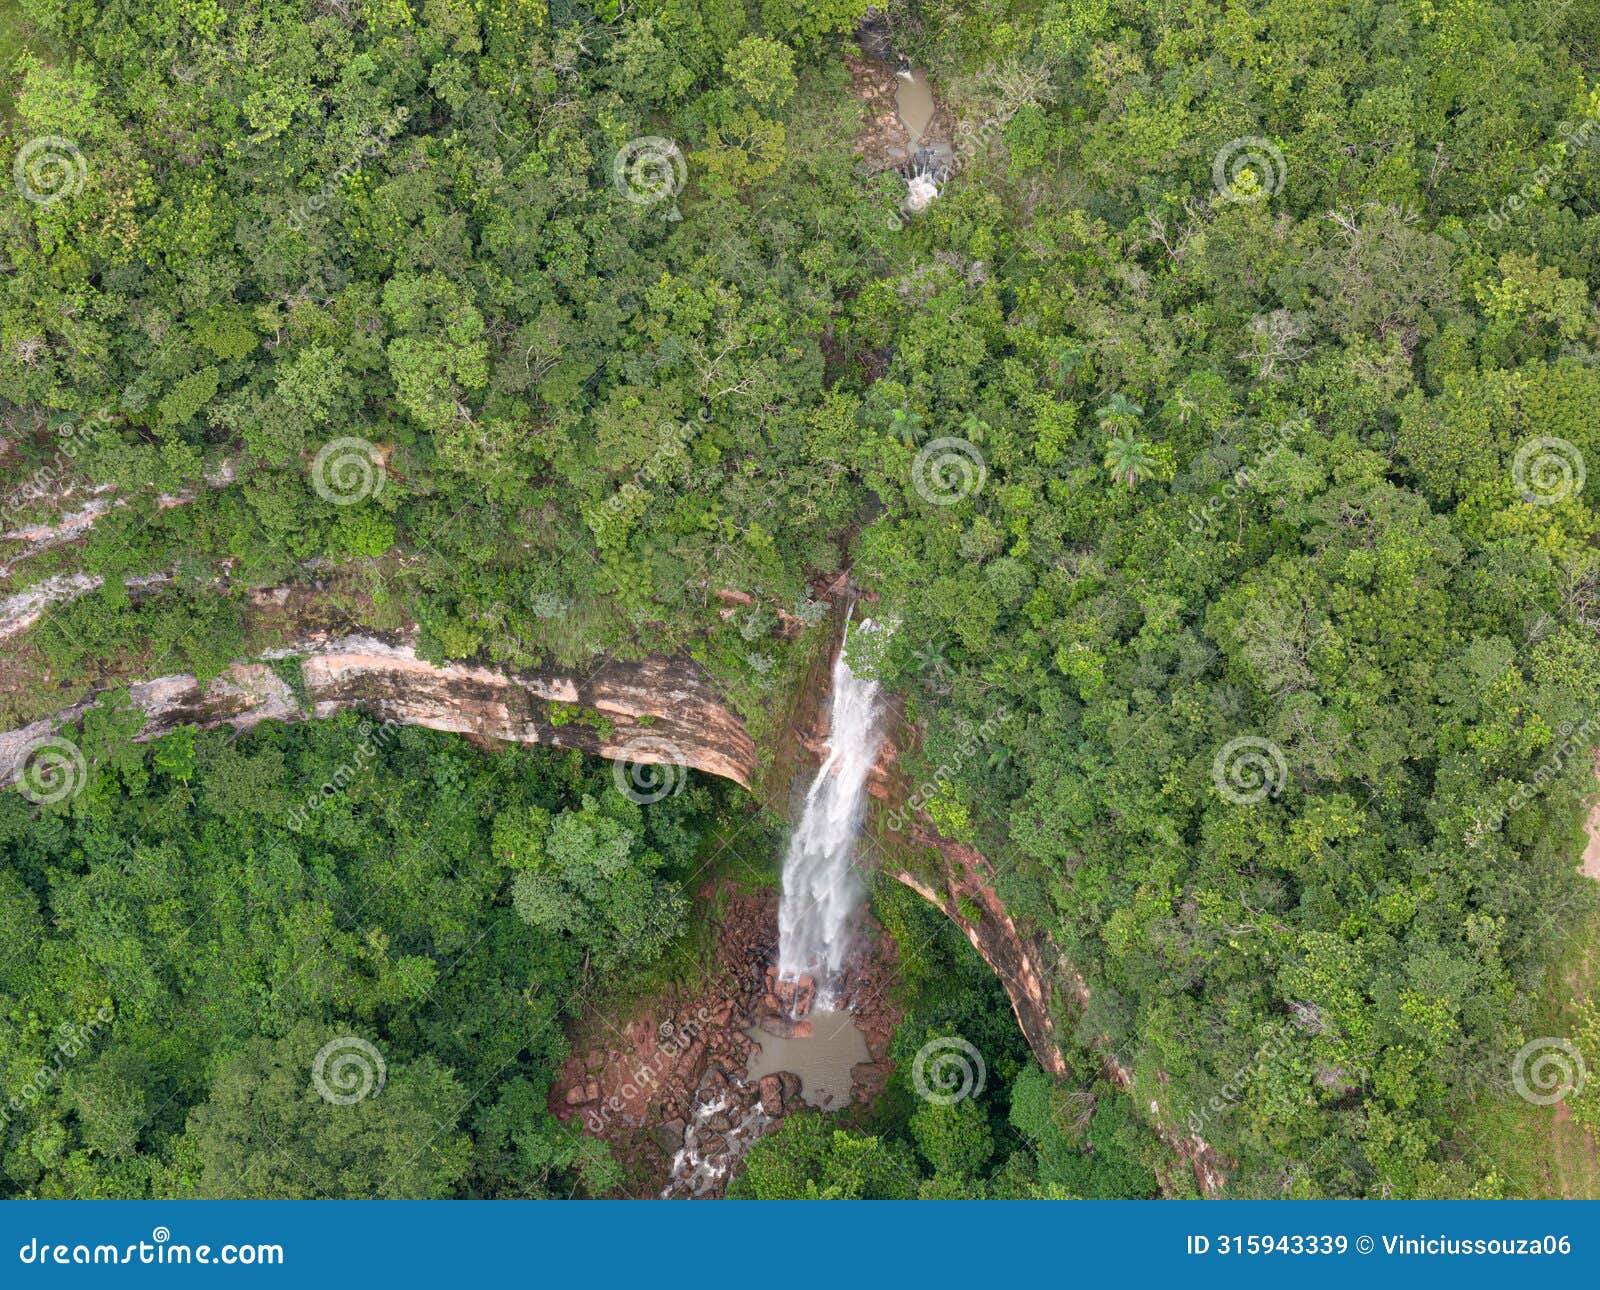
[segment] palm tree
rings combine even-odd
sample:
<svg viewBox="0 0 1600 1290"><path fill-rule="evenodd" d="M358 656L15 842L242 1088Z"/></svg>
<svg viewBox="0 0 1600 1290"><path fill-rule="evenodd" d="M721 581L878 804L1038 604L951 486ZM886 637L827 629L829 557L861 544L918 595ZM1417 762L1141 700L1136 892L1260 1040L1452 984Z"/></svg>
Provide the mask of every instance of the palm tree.
<svg viewBox="0 0 1600 1290"><path fill-rule="evenodd" d="M1107 404L1097 409L1096 414L1102 430L1113 435L1131 434L1144 414L1144 409L1118 393L1113 395Z"/></svg>
<svg viewBox="0 0 1600 1290"><path fill-rule="evenodd" d="M914 445L923 433L922 416L916 412L897 407L892 410L888 429L908 447Z"/></svg>
<svg viewBox="0 0 1600 1290"><path fill-rule="evenodd" d="M923 647L914 648L913 655L917 662L917 670L921 672L931 670L941 675L945 668L944 647L942 641Z"/></svg>
<svg viewBox="0 0 1600 1290"><path fill-rule="evenodd" d="M1110 473L1114 483L1125 482L1129 491L1133 491L1141 481L1150 477L1154 472L1158 464L1149 444L1129 434L1113 437L1109 442L1103 464Z"/></svg>
<svg viewBox="0 0 1600 1290"><path fill-rule="evenodd" d="M1076 341L1063 339L1054 345L1049 362L1050 369L1057 384L1064 385L1076 376L1083 364L1084 353L1082 345Z"/></svg>

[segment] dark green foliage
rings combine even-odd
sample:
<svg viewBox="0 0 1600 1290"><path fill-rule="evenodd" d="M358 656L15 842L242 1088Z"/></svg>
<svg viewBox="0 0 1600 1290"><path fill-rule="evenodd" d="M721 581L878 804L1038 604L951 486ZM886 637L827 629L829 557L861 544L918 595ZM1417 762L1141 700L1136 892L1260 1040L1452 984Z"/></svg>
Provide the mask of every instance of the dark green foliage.
<svg viewBox="0 0 1600 1290"><path fill-rule="evenodd" d="M904 1015L890 1051L898 1066L885 1095L873 1108L866 1129L842 1127L836 1120L808 1115L788 1120L776 1134L758 1140L749 1152L747 1170L729 1193L750 1198L886 1198L912 1195L928 1199L1145 1197L1156 1193L1152 1164L1165 1159L1165 1149L1107 1086L1078 1094L1044 1076L1029 1059L1002 990L988 967L950 922L900 885L881 878L874 888L874 910L899 944ZM1092 1131L1062 1127L1062 1116L1073 1106L1095 1107ZM940 1053L952 1078L948 1084L940 1079Z"/></svg>
<svg viewBox="0 0 1600 1290"><path fill-rule="evenodd" d="M449 737L343 717L313 726L260 728L246 739L181 730L127 757L97 751L84 791L54 807L34 808L13 792L0 796L0 926L9 949L0 970L0 1070L17 1102L0 1130L5 1192L41 1196L431 1196L605 1193L619 1181L601 1146L549 1117L544 1098L565 1051L562 1024L583 1009L604 962L609 990L649 967L677 932L684 900L680 887L716 799L701 786L642 809L617 794L609 770L554 751L477 752ZM582 918L535 926L517 914L512 820L571 821L572 847L614 823L608 882L582 888ZM339 1080L339 1054L353 1055L375 1086L346 1106L318 1093L318 1067L335 1095L360 1090ZM643 889L654 893L650 919L639 919Z"/></svg>

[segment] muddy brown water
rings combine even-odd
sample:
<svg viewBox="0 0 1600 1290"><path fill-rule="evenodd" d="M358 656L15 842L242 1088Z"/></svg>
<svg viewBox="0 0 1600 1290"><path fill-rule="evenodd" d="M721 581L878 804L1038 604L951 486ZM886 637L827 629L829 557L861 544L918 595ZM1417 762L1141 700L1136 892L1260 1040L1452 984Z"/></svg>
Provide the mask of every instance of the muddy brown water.
<svg viewBox="0 0 1600 1290"><path fill-rule="evenodd" d="M837 1110L850 1103L853 1065L870 1060L866 1038L848 1011L817 1009L808 1015L814 1026L810 1039L780 1038L755 1028L745 1031L761 1048L749 1058L748 1071L752 1080L785 1070L801 1077L802 1096L809 1105Z"/></svg>
<svg viewBox="0 0 1600 1290"><path fill-rule="evenodd" d="M897 73L896 110L910 137L911 148L916 149L935 114L935 101L927 73L922 68L912 67Z"/></svg>

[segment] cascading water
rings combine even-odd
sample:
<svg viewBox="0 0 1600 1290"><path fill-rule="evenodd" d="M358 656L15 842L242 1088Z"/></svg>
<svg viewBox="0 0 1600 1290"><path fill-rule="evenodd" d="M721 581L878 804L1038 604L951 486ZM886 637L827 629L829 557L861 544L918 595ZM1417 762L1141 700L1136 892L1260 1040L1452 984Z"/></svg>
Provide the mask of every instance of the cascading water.
<svg viewBox="0 0 1600 1290"><path fill-rule="evenodd" d="M809 977L815 986L818 1009L832 1008L834 990L849 950L855 917L865 892L851 864L863 813L867 779L879 750L881 714L878 683L855 676L848 665L842 645L832 670L831 717L826 756L808 790L799 822L793 833L783 867L778 974L780 982L800 982ZM857 631L872 631L871 620L862 620ZM805 1010L796 990L796 1011Z"/></svg>

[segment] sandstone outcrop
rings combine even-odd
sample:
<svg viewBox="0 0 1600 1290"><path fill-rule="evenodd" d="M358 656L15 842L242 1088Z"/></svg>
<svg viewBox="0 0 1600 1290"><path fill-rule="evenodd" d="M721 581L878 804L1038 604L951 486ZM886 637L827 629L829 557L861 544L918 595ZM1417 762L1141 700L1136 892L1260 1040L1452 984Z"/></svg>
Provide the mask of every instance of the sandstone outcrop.
<svg viewBox="0 0 1600 1290"><path fill-rule="evenodd" d="M203 686L193 675L175 675L132 683L128 699L146 717L139 739L150 740L183 724L246 730L266 719L292 721L358 709L378 719L503 741L560 746L639 765L673 764L697 769L750 787L758 764L755 745L700 666L686 657L609 660L589 671L507 672L469 664L436 665L418 656L411 640L403 636L349 635L303 641L272 653L278 660L240 662ZM0 735L0 785L16 780L29 750L61 724L76 721L99 697L94 695L48 718ZM298 687L282 675L298 668Z"/></svg>

